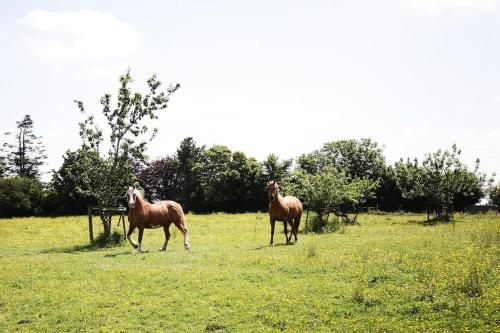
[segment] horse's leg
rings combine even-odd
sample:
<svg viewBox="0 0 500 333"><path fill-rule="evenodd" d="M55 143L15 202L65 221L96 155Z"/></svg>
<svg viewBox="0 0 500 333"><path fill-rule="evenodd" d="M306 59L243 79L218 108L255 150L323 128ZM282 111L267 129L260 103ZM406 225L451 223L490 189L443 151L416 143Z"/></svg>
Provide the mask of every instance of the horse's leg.
<svg viewBox="0 0 500 333"><path fill-rule="evenodd" d="M300 222L302 213L299 213L296 217L294 222L293 233L295 238L295 242L297 242L297 235L298 229L300 225Z"/></svg>
<svg viewBox="0 0 500 333"><path fill-rule="evenodd" d="M273 245L273 240L275 225L275 219L274 221L271 217L270 221L271 227L271 235L270 246Z"/></svg>
<svg viewBox="0 0 500 333"><path fill-rule="evenodd" d="M164 226L163 227L164 232L165 236L165 240L163 245L160 249L160 251L165 251L167 247L170 236L169 228L170 226L170 222L168 225Z"/></svg>
<svg viewBox="0 0 500 333"><path fill-rule="evenodd" d="M186 225L186 219L184 214L182 218L182 222L181 224L183 228L184 232L184 246L185 250L189 250L190 248L188 233L188 231Z"/></svg>
<svg viewBox="0 0 500 333"><path fill-rule="evenodd" d="M291 224L290 222L285 220L284 223L284 232L286 239L286 244L289 244L288 231L288 224L290 223L291 227L292 226L292 222ZM290 237L291 239L291 236Z"/></svg>
<svg viewBox="0 0 500 333"><path fill-rule="evenodd" d="M139 231L138 240L138 247L137 249L139 253L142 252L141 243L142 245L142 240L144 229L143 227L138 227Z"/></svg>
<svg viewBox="0 0 500 333"><path fill-rule="evenodd" d="M185 250L189 250L190 246L188 239L188 231L186 227L185 226L185 222L183 217L183 220L179 222L174 222L174 223L179 230L180 230L183 235L184 239L184 246Z"/></svg>
<svg viewBox="0 0 500 333"><path fill-rule="evenodd" d="M132 241L131 236L136 227L135 225L130 224L128 233L127 234L127 238L134 249L136 249L138 248L138 244L133 240Z"/></svg>

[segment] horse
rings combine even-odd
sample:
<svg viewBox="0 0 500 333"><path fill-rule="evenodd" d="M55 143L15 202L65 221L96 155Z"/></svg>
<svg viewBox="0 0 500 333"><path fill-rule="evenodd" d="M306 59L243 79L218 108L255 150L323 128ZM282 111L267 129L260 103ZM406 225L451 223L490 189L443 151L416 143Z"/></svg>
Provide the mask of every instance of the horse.
<svg viewBox="0 0 500 333"><path fill-rule="evenodd" d="M138 252L142 252L141 246L144 229L153 229L163 227L165 235L165 240L163 245L159 251L166 251L167 246L170 236L169 228L172 223L180 230L184 237L184 247L187 251L190 247L188 240L188 232L186 226L186 219L181 205L173 201L161 201L155 204L151 204L144 200L138 190L133 187L129 187L126 193L126 198L129 209L128 218L130 227L127 234L127 238L134 249L138 249ZM131 239L131 235L137 226L139 233L137 243Z"/></svg>
<svg viewBox="0 0 500 333"><path fill-rule="evenodd" d="M290 244L293 235L295 238L295 242L297 242L297 233L303 211L303 205L298 198L291 196L282 197L279 192L278 184L274 180L267 183L268 196L270 201L269 206L269 212L271 228L271 236L270 245L273 245L273 239L276 220L284 223L284 231L286 239L286 244ZM291 227L290 237L288 237L288 232L287 227L288 223Z"/></svg>

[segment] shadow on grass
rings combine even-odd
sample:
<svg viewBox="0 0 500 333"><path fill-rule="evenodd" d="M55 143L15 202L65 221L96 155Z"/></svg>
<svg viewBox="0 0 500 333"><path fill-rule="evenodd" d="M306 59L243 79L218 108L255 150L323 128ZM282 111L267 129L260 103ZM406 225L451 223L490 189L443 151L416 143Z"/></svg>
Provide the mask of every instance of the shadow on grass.
<svg viewBox="0 0 500 333"><path fill-rule="evenodd" d="M408 221L409 224L415 224L425 226L426 226L447 225L455 223L457 221L451 220L434 219L426 220L413 220L413 219Z"/></svg>
<svg viewBox="0 0 500 333"><path fill-rule="evenodd" d="M251 250L259 250L267 248L277 247L286 246L291 246L295 245L295 241L294 243L288 243L290 244L283 243L279 243L271 245L263 245L255 248L251 248Z"/></svg>
<svg viewBox="0 0 500 333"><path fill-rule="evenodd" d="M77 245L66 247L58 247L50 249L43 250L37 253L38 254L63 253L69 253L67 254L75 253L95 251L103 250L121 246L124 242L123 236L119 232L113 231L108 240L103 234L99 234L99 236L91 242L87 244L81 245Z"/></svg>

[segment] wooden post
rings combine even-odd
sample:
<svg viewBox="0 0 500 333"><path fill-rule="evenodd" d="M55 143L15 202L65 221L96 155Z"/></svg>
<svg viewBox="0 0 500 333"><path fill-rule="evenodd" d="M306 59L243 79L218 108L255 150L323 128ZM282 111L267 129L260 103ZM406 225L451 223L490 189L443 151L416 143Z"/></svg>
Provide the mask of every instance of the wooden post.
<svg viewBox="0 0 500 333"><path fill-rule="evenodd" d="M121 217L123 227L124 237L124 241L126 238L126 230L124 216L124 212L123 214L122 212Z"/></svg>
<svg viewBox="0 0 500 333"><path fill-rule="evenodd" d="M93 230L92 213L93 215L92 209L90 206L88 209L88 214L89 232L89 238L91 242L94 240L93 235Z"/></svg>

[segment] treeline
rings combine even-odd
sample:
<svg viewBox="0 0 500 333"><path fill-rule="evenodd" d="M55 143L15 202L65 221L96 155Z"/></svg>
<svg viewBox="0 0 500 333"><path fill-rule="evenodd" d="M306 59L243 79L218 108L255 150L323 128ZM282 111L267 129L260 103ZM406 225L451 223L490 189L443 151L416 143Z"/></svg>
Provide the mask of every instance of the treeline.
<svg viewBox="0 0 500 333"><path fill-rule="evenodd" d="M454 146L450 151L441 151L428 155L421 164L416 160L402 160L392 165L387 165L381 147L370 139L336 141L324 144L320 149L300 156L295 160L281 160L273 153L261 162L240 152L231 151L228 147L217 145L208 148L197 144L192 138L186 138L180 144L175 154L146 163L130 159L130 181L144 190L145 197L150 201L170 199L180 202L187 212L205 213L221 211L230 212L265 211L268 203L266 185L269 180L279 181L283 195L289 194L298 195L312 210L318 210L337 205L339 210L346 212L368 207L385 211L433 212L438 215L459 210L465 210L468 205L476 203L490 191L498 194L498 187L488 187L486 176L478 172L478 165L474 170L470 170L460 163L458 150ZM89 170L102 163L101 158L94 150L81 148L75 151L68 151L60 168L54 171L50 182L46 184L40 182L37 176L4 174L0 181L0 216L55 215L85 214L87 206L97 204L97 198L92 196L91 182L84 178L89 176ZM116 205L125 203L117 200Z"/></svg>
<svg viewBox="0 0 500 333"><path fill-rule="evenodd" d="M292 194L300 198L308 208L319 213L331 209L342 215L368 208L387 211L427 212L435 217L448 219L455 211L464 211L468 205L476 203L482 198L489 195L491 203L498 204L500 188L479 171L479 160L474 169L468 169L460 160L460 150L454 146L449 150L439 151L429 154L420 162L416 159L401 160L391 165L386 163L382 148L371 139L351 140L341 140L325 143L320 149L301 155L295 160L281 160L273 153L263 161L259 161L240 152L231 151L228 147L217 145L208 148L197 144L192 138L185 138L174 154L147 163L130 155L125 161L118 190L110 196L109 202L113 205L125 204L121 199L121 187L131 183L143 189L146 198L151 201L168 199L180 202L186 211L199 213L265 211L268 203L266 185L271 179L280 183L282 195ZM4 144L0 164L0 216L59 215L85 214L88 206L98 205L100 192L95 190L108 181L102 176L112 163L102 157L97 149L85 144L78 150L65 152L63 163L59 169L53 171L51 180L46 184L41 182L39 168L45 158L39 137L33 134L31 118L27 115L18 125L18 131L14 133L14 141L22 144Z"/></svg>

